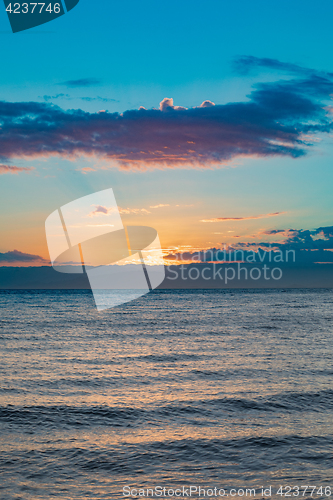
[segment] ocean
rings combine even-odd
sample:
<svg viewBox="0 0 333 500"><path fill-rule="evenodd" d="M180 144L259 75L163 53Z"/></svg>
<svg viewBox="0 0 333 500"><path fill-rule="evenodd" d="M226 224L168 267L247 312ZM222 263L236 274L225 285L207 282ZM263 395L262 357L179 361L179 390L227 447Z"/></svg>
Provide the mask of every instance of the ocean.
<svg viewBox="0 0 333 500"><path fill-rule="evenodd" d="M333 363L333 290L181 290L155 291L131 303L101 312L96 311L90 291L0 290L1 387L0 416L1 425L0 500L90 499L155 498L281 498L299 496L303 498L328 498L333 490Z"/></svg>

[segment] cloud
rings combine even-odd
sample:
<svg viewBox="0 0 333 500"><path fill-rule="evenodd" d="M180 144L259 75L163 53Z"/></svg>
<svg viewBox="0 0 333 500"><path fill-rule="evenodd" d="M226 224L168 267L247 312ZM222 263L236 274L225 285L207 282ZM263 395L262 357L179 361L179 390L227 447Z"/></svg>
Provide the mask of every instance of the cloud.
<svg viewBox="0 0 333 500"><path fill-rule="evenodd" d="M94 78L81 78L83 79L69 80L58 84L65 86L73 88L80 87L90 87L99 85L102 83L100 79Z"/></svg>
<svg viewBox="0 0 333 500"><path fill-rule="evenodd" d="M20 172L25 172L32 171L33 169L33 167L19 167L10 165L2 164L0 162L0 175L3 174L17 174Z"/></svg>
<svg viewBox="0 0 333 500"><path fill-rule="evenodd" d="M93 172L96 171L94 168L90 167L83 167L82 169L78 169L85 174L89 172Z"/></svg>
<svg viewBox="0 0 333 500"><path fill-rule="evenodd" d="M0 253L0 262L4 262L8 263L15 262L32 262L49 263L49 261L40 256L21 252L17 250L12 250L14 251L9 251L5 253Z"/></svg>
<svg viewBox="0 0 333 500"><path fill-rule="evenodd" d="M97 96L95 97L73 97L68 94L60 93L52 96L48 95L44 95L43 98L45 102L47 102L52 101L57 99L68 100L81 100L89 102L97 101L106 103L107 102L119 102L114 99Z"/></svg>
<svg viewBox="0 0 333 500"><path fill-rule="evenodd" d="M122 168L175 167L203 167L220 166L238 157L285 157L298 158L304 156L318 141L316 135L332 132L333 118L327 106L333 92L333 76L329 73L318 73L296 67L291 79L256 84L247 101L213 105L212 101L204 101L201 105L188 108L174 106L172 98L166 98L161 101L160 108L131 110L120 113L90 113L79 109L65 110L49 102L0 102L0 159L5 163L8 159L56 155L67 157L81 155L101 157ZM287 65L270 60L252 60L252 66L269 65L281 70Z"/></svg>
<svg viewBox="0 0 333 500"><path fill-rule="evenodd" d="M162 111L164 111L170 108L174 109L173 103L173 99L171 98L165 98L161 101L159 109ZM142 107L141 107L141 109L146 109Z"/></svg>
<svg viewBox="0 0 333 500"><path fill-rule="evenodd" d="M97 101L102 102L120 102L112 98L106 98L98 96L96 97L79 97L79 99L89 102Z"/></svg>
<svg viewBox="0 0 333 500"><path fill-rule="evenodd" d="M215 106L215 102L214 104L213 102L209 100L205 100L200 106L201 107L210 107Z"/></svg>
<svg viewBox="0 0 333 500"><path fill-rule="evenodd" d="M266 235L281 234L286 234L286 230L282 229L276 229L274 230L266 230L261 232L260 234Z"/></svg>
<svg viewBox="0 0 333 500"><path fill-rule="evenodd" d="M283 253L284 259L289 251L289 263L296 265L307 265L315 263L333 263L333 226L327 226L311 230L295 229L269 230L264 233L268 235L282 235L285 239L278 241L263 241L255 243L249 242L240 242L229 246L221 244L221 246L203 249L169 251L164 257L166 261L193 262L217 262L221 261L268 262L274 262L274 257L279 253ZM272 252L271 260L269 257L270 252ZM264 254L266 260L262 260Z"/></svg>
<svg viewBox="0 0 333 500"><path fill-rule="evenodd" d="M315 70L308 68L303 67L296 64L282 62L278 60L270 58L260 58L252 56L243 56L236 58L233 62L233 68L235 72L241 75L245 75L257 72L264 68L281 72L290 73L288 74L307 75L317 73Z"/></svg>
<svg viewBox="0 0 333 500"><path fill-rule="evenodd" d="M48 95L44 95L43 98L46 102L57 99L62 99L71 100L71 98L69 94L59 93L57 94L52 96Z"/></svg>
<svg viewBox="0 0 333 500"><path fill-rule="evenodd" d="M281 251L295 251L297 256L297 262L301 263L308 262L333 262L333 226L324 226L313 230L293 229L287 229L266 231L265 234L270 235L278 235L284 238L282 241L262 241L258 243L239 243L238 247L247 249L256 248L266 249L272 247Z"/></svg>
<svg viewBox="0 0 333 500"><path fill-rule="evenodd" d="M218 222L235 221L248 220L259 219L277 216L280 215L287 213L285 212L276 212L274 213L264 214L255 216L237 217L223 217L208 219L202 220L199 222L209 223Z"/></svg>
<svg viewBox="0 0 333 500"><path fill-rule="evenodd" d="M124 208L118 207L119 213L122 214L126 215L130 214L141 215L147 214L151 213L147 210L143 208ZM103 215L107 215L116 210L114 207L108 208L108 207L97 205L99 206L96 206L95 210L91 212L88 216L92 217L95 216Z"/></svg>
<svg viewBox="0 0 333 500"><path fill-rule="evenodd" d="M140 215L150 214L151 212L148 210L144 208L124 208L118 207L120 214L129 215L129 214ZM103 215L107 215L116 209L112 208L110 208L103 206L96 206L95 210L90 213L89 216ZM168 207L171 205L167 204L159 204L157 205L148 207L151 209L156 209L164 207ZM86 167L84 170L91 169L88 167Z"/></svg>
<svg viewBox="0 0 333 500"><path fill-rule="evenodd" d="M108 215L110 212L114 211L114 208L109 209L109 208L102 206L98 205L94 211L89 214L91 216L95 215L102 214Z"/></svg>
<svg viewBox="0 0 333 500"><path fill-rule="evenodd" d="M142 215L152 213L146 209L142 208L131 208L133 209L127 208L123 208L119 207L119 210L120 214L129 214Z"/></svg>
<svg viewBox="0 0 333 500"><path fill-rule="evenodd" d="M327 227L322 227L312 230L304 230L288 229L282 230L285 237L285 240L281 243L276 243L277 247L281 246L296 250L333 250L333 226L325 226ZM264 247L268 243L262 242L259 244ZM276 234L274 229L273 231L266 232L270 234Z"/></svg>
<svg viewBox="0 0 333 500"><path fill-rule="evenodd" d="M160 103L159 109L163 112L165 111L176 110L186 110L187 108L180 106L174 106L173 103L173 99L171 98L164 98ZM140 108L143 109L145 108Z"/></svg>

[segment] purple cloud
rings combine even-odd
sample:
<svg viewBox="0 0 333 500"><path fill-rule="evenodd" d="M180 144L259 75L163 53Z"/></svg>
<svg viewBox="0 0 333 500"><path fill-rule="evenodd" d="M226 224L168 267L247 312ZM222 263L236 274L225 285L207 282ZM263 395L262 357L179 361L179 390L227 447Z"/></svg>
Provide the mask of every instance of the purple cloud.
<svg viewBox="0 0 333 500"><path fill-rule="evenodd" d="M180 106L175 106L171 98L162 99L159 109L128 110L123 113L111 113L105 112L91 113L80 110L64 110L50 103L22 102L0 102L0 159L4 161L10 158L48 156L95 155L115 162L122 168L172 167L221 165L237 157L272 157L276 156L297 158L305 155L312 145L310 137L320 133L332 131L332 116L327 107L333 88L333 76L329 73L318 73L298 67L293 69L296 77L292 79L257 84L246 102L235 102L219 105L207 100L198 106L187 109ZM285 64L268 60L264 65L271 67L275 65L280 71ZM256 59L251 66L260 65Z"/></svg>
<svg viewBox="0 0 333 500"><path fill-rule="evenodd" d="M10 165L2 164L0 162L0 175L5 174L17 174L20 172L27 172L33 170L33 167L19 167Z"/></svg>

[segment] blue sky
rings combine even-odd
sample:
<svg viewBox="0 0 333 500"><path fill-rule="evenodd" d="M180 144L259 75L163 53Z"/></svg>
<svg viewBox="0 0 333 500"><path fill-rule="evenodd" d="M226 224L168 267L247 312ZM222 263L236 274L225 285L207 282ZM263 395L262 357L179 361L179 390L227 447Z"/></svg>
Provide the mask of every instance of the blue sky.
<svg viewBox="0 0 333 500"><path fill-rule="evenodd" d="M327 73L333 72L332 41L332 24L333 4L326 0L316 4L309 1L281 2L277 5L266 1L210 1L206 2L172 1L114 2L110 0L95 2L82 0L70 13L43 26L12 35L5 10L0 8L0 38L2 42L2 73L0 81L1 100L8 103L33 102L60 106L63 110L80 109L93 114L101 110L121 113L128 110L159 108L159 104L165 97L172 98L174 105L192 109L208 99L218 105L236 102L249 102L249 94L259 84L291 79L295 76L266 67L259 67L247 75L235 73L233 63L240 56L271 59ZM220 164L186 165L152 169L122 169L97 155L82 154L70 159L64 156L25 156L12 154L8 161L2 158L1 163L33 170L0 175L1 242L0 253L17 249L23 252L47 256L43 220L57 207L76 198L107 187L113 187L119 206L147 208L159 204L170 205L146 216L128 216L128 223L150 223L159 230L164 247L188 245L205 247L214 246L239 235L246 241L268 228L309 229L333 225L331 188L332 184L332 142L329 134L317 134L313 144L301 158L287 156L235 157ZM279 217L232 223L203 224L199 220L227 216L243 217L282 212ZM321 105L329 105L328 94Z"/></svg>
<svg viewBox="0 0 333 500"><path fill-rule="evenodd" d="M332 26L333 4L327 0L315 4L311 1L281 1L278 5L265 1L244 1L227 2L222 0L202 2L196 1L134 1L114 2L110 0L95 2L82 0L70 13L43 26L13 35L9 31L10 27L4 9L0 9L0 18L2 45L2 66L1 88L8 98L22 99L22 95L37 99L38 95L51 94L64 90L58 83L79 78L94 77L101 80L102 85L87 93L93 95L97 93L121 101L112 109L121 111L140 105L150 107L158 104L163 97L170 94L179 105L190 106L201 100L210 99L222 102L244 97L243 93L247 86L237 82L236 88L231 84L230 63L235 56L246 54L282 60L321 70L332 71ZM72 94L80 95L83 89L72 90ZM227 96L221 89L226 86Z"/></svg>

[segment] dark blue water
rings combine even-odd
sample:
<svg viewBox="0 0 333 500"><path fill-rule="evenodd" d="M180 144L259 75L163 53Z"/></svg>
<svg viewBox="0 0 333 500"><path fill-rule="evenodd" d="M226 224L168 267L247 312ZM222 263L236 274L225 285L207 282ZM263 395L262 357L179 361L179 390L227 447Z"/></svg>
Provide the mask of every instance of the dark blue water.
<svg viewBox="0 0 333 500"><path fill-rule="evenodd" d="M123 488L154 488L158 486L177 489L189 485L205 488L224 488L231 499L230 488L256 488L256 498L262 498L261 486L272 487L272 495L277 498L278 486L313 485L317 487L312 497L329 496L329 485L333 488L333 363L333 294L332 290L249 291L156 291L130 304L97 313L90 291L0 291L1 359L1 420L0 498L4 500L21 499L124 499ZM301 498L311 498L310 493L306 491Z"/></svg>

